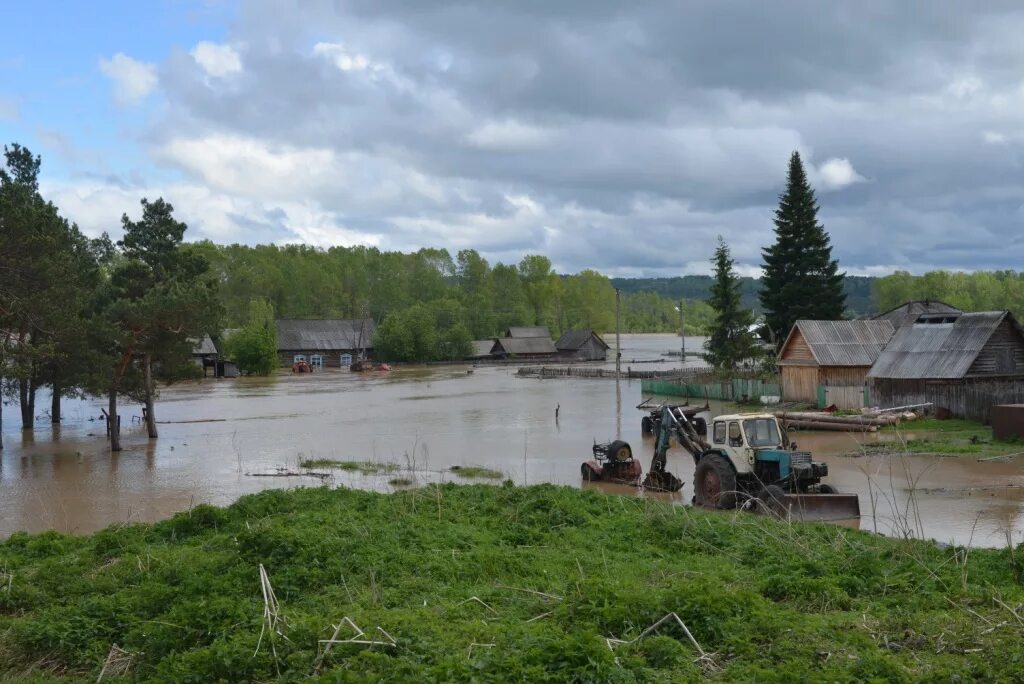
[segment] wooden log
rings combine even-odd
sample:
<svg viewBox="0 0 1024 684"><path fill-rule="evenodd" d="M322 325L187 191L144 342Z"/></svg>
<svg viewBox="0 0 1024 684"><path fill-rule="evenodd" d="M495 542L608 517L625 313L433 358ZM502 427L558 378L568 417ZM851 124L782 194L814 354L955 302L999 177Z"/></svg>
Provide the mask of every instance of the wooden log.
<svg viewBox="0 0 1024 684"><path fill-rule="evenodd" d="M839 416L823 413L799 412L783 412L776 414L780 419L793 420L803 420L843 424L848 424L862 426L866 425L875 426L883 426L891 424L889 420L881 420L870 417L860 416Z"/></svg>
<svg viewBox="0 0 1024 684"><path fill-rule="evenodd" d="M863 425L851 423L818 421L798 419L785 419L787 429L792 428L831 431L850 431L877 432L879 426L871 425Z"/></svg>

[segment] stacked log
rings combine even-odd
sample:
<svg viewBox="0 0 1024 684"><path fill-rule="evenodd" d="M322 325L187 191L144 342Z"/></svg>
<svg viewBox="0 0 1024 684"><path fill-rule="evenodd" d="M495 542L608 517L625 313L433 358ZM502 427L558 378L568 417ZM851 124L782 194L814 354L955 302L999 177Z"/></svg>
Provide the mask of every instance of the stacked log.
<svg viewBox="0 0 1024 684"><path fill-rule="evenodd" d="M788 428L841 431L857 431L876 432L879 428L898 424L902 421L908 419L906 414L894 415L888 414L866 415L837 415L820 412L781 412L776 415Z"/></svg>

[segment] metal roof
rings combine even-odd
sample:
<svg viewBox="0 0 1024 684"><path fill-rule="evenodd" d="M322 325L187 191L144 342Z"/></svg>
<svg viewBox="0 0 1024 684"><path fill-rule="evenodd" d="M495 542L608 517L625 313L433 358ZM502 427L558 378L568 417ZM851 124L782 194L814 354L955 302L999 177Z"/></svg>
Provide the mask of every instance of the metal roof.
<svg viewBox="0 0 1024 684"><path fill-rule="evenodd" d="M495 338L472 341L472 347L473 351L471 355L472 358L490 356L492 347L494 346Z"/></svg>
<svg viewBox="0 0 1024 684"><path fill-rule="evenodd" d="M521 338L507 337L505 338L499 338L495 340L491 350L491 354L557 354L557 350L552 341L549 337L537 337Z"/></svg>
<svg viewBox="0 0 1024 684"><path fill-rule="evenodd" d="M898 379L944 379L964 377L982 349L1001 322L1009 315L1007 311L991 311L970 313L922 315L914 322L901 327L868 373L868 377Z"/></svg>
<svg viewBox="0 0 1024 684"><path fill-rule="evenodd" d="M276 321L278 349L286 351L325 351L365 349L373 347L373 337L375 333L375 322L371 319L342 320L338 319L313 320L293 319L280 319Z"/></svg>
<svg viewBox="0 0 1024 684"><path fill-rule="evenodd" d="M550 339L551 337L549 330L546 326L531 326L529 327L510 327L506 332L505 337L512 338L536 338L540 337Z"/></svg>
<svg viewBox="0 0 1024 684"><path fill-rule="evenodd" d="M844 320L838 321L798 320L782 348L783 353L796 331L799 330L819 366L844 366L855 367L872 365L894 334L894 326L888 320Z"/></svg>
<svg viewBox="0 0 1024 684"><path fill-rule="evenodd" d="M565 332L554 345L560 351L567 350L575 350L579 349L587 343L592 335L606 349L610 348L607 343L591 329L586 329L582 330L573 330Z"/></svg>

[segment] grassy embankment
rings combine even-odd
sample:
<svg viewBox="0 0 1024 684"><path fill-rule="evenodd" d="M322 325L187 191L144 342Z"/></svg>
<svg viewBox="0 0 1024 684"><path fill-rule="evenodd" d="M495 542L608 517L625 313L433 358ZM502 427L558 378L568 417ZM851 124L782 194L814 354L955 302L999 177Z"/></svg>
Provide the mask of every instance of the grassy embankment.
<svg viewBox="0 0 1024 684"><path fill-rule="evenodd" d="M720 514L550 485L522 488L506 486L431 486L390 495L345 489L271 491L245 497L225 510L202 505L161 523L112 528L87 537L18 534L0 545L0 680L42 681L59 678L95 681L115 643L128 681L298 681L315 674L323 681L697 681L704 677L726 681L897 681L1015 680L1024 670L1024 590L1020 585L1023 549L967 550L878 537L838 527L788 524L746 514ZM707 656L703 659L673 619L632 644L650 625L673 612L681 618ZM320 640L353 638L346 617L374 644L336 643L324 657ZM265 603L259 575L263 565L275 596Z"/></svg>
<svg viewBox="0 0 1024 684"><path fill-rule="evenodd" d="M883 429L883 432L895 432L904 437L896 442L865 444L866 453L908 453L947 456L972 456L978 458L992 458L1017 454L1024 455L1024 442L994 440L991 427L973 421L956 419L943 420L922 419Z"/></svg>

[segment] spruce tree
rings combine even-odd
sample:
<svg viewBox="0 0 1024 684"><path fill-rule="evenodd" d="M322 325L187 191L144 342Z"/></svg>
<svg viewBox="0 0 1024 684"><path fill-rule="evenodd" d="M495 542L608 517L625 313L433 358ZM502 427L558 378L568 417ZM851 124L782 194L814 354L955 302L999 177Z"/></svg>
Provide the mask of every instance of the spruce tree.
<svg viewBox="0 0 1024 684"><path fill-rule="evenodd" d="M834 320L842 318L847 302L843 286L845 273L839 273L837 261L832 258L830 238L817 219L818 206L814 192L807 179L799 153L794 151L790 158L786 191L781 196L774 218L776 238L775 244L763 250L764 270L759 297L764 311L766 324L777 344L783 341L796 321L802 319Z"/></svg>
<svg viewBox="0 0 1024 684"><path fill-rule="evenodd" d="M754 335L750 331L753 321L753 312L741 306L740 279L734 270L734 261L731 257L730 249L719 235L718 242L712 261L715 267L714 281L711 287L708 303L715 311L715 316L707 346L706 361L713 366L720 369L734 369L739 363L753 358L758 352Z"/></svg>

